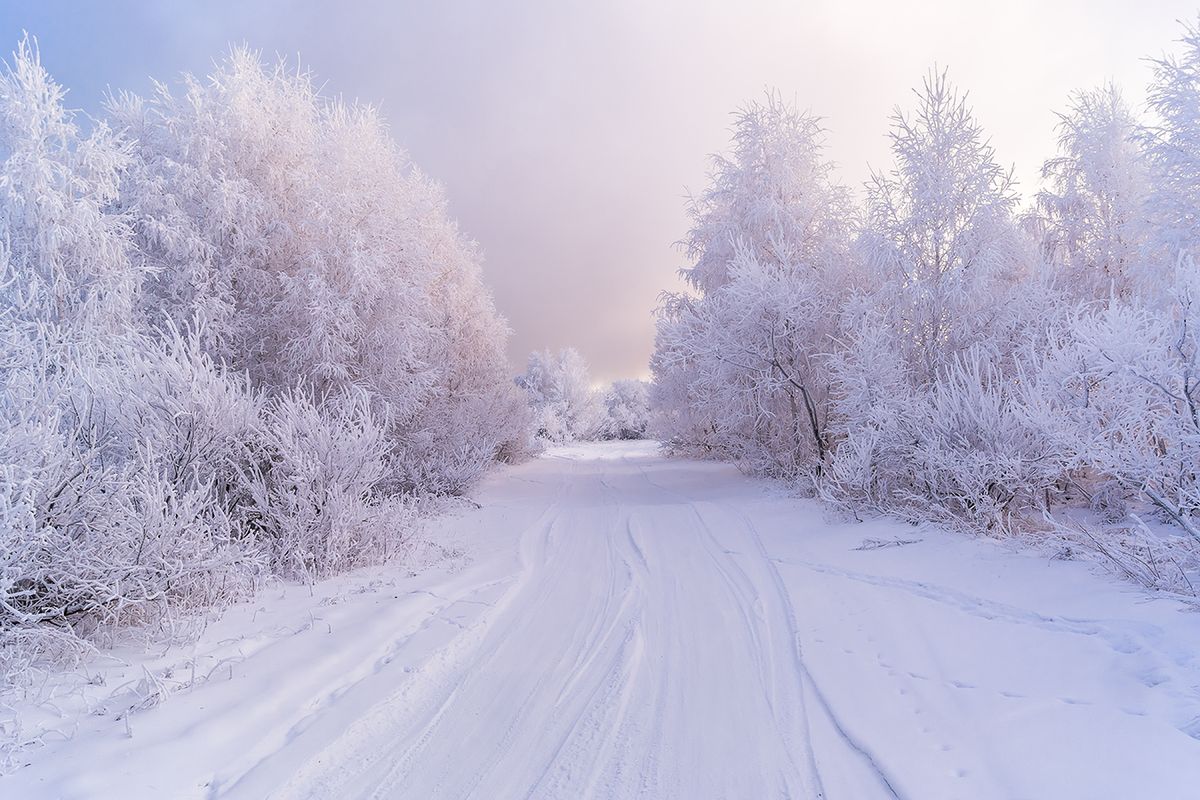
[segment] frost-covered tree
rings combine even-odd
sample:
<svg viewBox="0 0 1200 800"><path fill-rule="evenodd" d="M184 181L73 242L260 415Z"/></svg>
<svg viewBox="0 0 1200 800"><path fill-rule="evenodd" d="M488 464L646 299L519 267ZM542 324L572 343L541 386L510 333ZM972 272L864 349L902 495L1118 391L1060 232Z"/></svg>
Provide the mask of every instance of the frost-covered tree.
<svg viewBox="0 0 1200 800"><path fill-rule="evenodd" d="M440 493L460 494L495 460L514 462L530 455L534 421L524 393L512 382L505 346L510 332L483 283L477 248L443 223L445 267L429 291L438 316L433 321L437 332L423 358L436 367L434 379L420 413L406 430L404 469L412 486ZM442 220L448 219L443 200L437 204ZM436 219L425 230L437 230Z"/></svg>
<svg viewBox="0 0 1200 800"><path fill-rule="evenodd" d="M897 109L890 134L895 164L889 172L875 172L867 186L866 219L860 242L861 253L876 285L879 303L918 384L932 380L953 355L990 338L993 325L1005 288L1020 279L1030 266L1028 246L1013 217L1017 200L1010 173L1001 167L965 99L949 82L944 72L930 73L917 95L917 109L911 116Z"/></svg>
<svg viewBox="0 0 1200 800"><path fill-rule="evenodd" d="M659 314L656 351L652 360L659 434L675 450L733 458L755 470L792 474L820 468L828 447L826 382L821 361L834 345L836 307L855 282L848 251L853 213L848 192L832 178L831 166L823 157L823 132L817 118L801 113L771 94L764 104L751 104L735 118L733 155L717 158L711 186L690 208L694 224L685 245L693 266L681 270L698 294L667 295Z"/></svg>
<svg viewBox="0 0 1200 800"><path fill-rule="evenodd" d="M143 270L133 259L127 216L109 212L129 157L126 149L100 121L85 135L62 103L63 92L40 65L35 47L24 41L0 79L0 339L0 637L0 672L59 646L72 650L73 634L124 619L144 619L171 604L207 604L240 585L253 560L236 555L232 461L243 456L256 420L256 398L199 351L196 341L170 329L156 344L139 335L134 310Z"/></svg>
<svg viewBox="0 0 1200 800"><path fill-rule="evenodd" d="M1169 276L1182 259L1190 259L1190 263L1200 262L1200 155L1200 29L1194 24L1185 26L1181 53L1154 60L1154 79L1149 92L1149 106L1154 118L1143 134L1146 156L1150 167L1152 186L1148 202L1151 217L1156 228L1157 258L1167 266L1159 271L1163 278L1158 287L1166 292L1175 284Z"/></svg>
<svg viewBox="0 0 1200 800"><path fill-rule="evenodd" d="M643 380L631 379L614 381L604 396L604 403L607 413L605 432L606 437L620 439L644 439L649 429L649 384Z"/></svg>
<svg viewBox="0 0 1200 800"><path fill-rule="evenodd" d="M692 291L665 295L658 319L652 397L654 431L671 451L733 460L746 469L807 480L823 497L849 509L871 508L917 520L937 519L977 531L1035 533L1060 543L1064 553L1090 549L1148 585L1187 589L1189 572L1200 566L1200 497L1194 473L1199 396L1195 334L1197 200L1200 196L1200 39L1189 27L1183 55L1156 60L1149 129L1139 126L1114 86L1075 95L1059 126L1059 155L1047 162L1036 209L1017 220L1017 194L962 95L938 72L920 88L915 113L896 112L891 133L895 167L871 176L860 220L820 161L816 123L771 100L739 116L732 155L716 160L712 188L693 203L686 278ZM1065 503L1086 503L1115 529L1088 532L1059 515ZM1183 536L1145 534L1147 513L1181 528Z"/></svg>
<svg viewBox="0 0 1200 800"><path fill-rule="evenodd" d="M1047 440L1037 419L1025 418L1020 373L1055 329L1063 310L1030 241L1014 219L1016 198L1009 173L1000 167L964 97L950 85L944 73L933 73L925 81L914 116L896 112L891 136L896 165L889 173L875 173L868 185L866 220L858 245L871 288L845 308L840 325L846 347L830 364L834 392L833 409L841 439L823 491L829 498L850 498L920 517L935 513L968 519L978 527L1007 527L1013 512L1024 509L1058 477L1057 462L1039 446Z"/></svg>
<svg viewBox="0 0 1200 800"><path fill-rule="evenodd" d="M116 198L121 171L128 163L128 152L104 122L97 122L86 136L63 104L65 91L51 79L40 63L36 45L25 38L0 80L0 133L3 137L3 179L0 183L0 221L4 226L3 244L7 277L0 285L8 314L23 326L41 322L53 323L56 333L79 341L94 335L125 333L141 277L130 265L126 218L105 213L104 206Z"/></svg>
<svg viewBox="0 0 1200 800"><path fill-rule="evenodd" d="M430 305L425 292L435 265L399 253L412 240L419 217L439 198L394 148L380 119L370 110L321 100L308 76L281 63L268 69L248 50L234 50L205 81L186 75L179 93L162 83L148 100L125 94L112 104L112 113L134 142L134 163L122 185L122 205L134 215L139 253L157 277L148 288L145 307L150 326L165 311L180 325L202 319L215 355L248 372L257 384L284 391L300 379L319 392L370 381L403 418L412 413L431 377L417 353L432 333L424 315Z"/></svg>
<svg viewBox="0 0 1200 800"><path fill-rule="evenodd" d="M1148 95L1153 122L1139 133L1147 167L1144 209L1150 228L1145 232L1135 227L1142 247L1136 255L1136 294L1101 310L1088 309L1075 315L1067 335L1047 352L1046 395L1057 398L1078 459L1087 471L1082 480L1097 511L1116 521L1145 506L1200 541L1196 517L1200 509L1200 496L1193 468L1200 439L1197 345L1197 259L1200 243L1195 230L1200 221L1200 37L1193 26L1185 28L1182 54L1154 60L1154 80ZM1141 563L1150 563L1152 554L1142 553Z"/></svg>
<svg viewBox="0 0 1200 800"><path fill-rule="evenodd" d="M126 155L107 127L100 124L85 136L62 102L64 93L41 66L35 45L24 39L0 78L0 381L0 631L8 639L30 624L66 618L77 600L72 554L84 562L98 555L86 544L80 548L74 541L99 511L110 478L99 469L102 442L87 440L85 415L73 409L74 400L89 401L82 387L105 358L96 348L101 341L120 341L126 337L138 278L129 263L125 220L105 214L101 205L114 197Z"/></svg>
<svg viewBox="0 0 1200 800"><path fill-rule="evenodd" d="M120 314L102 315L102 292L111 287L119 297L117 307L129 307L132 291L120 221L104 217L97 201L113 195L123 156L104 127L87 141L62 104L63 92L42 69L35 46L24 40L0 79L0 268L0 459L4 472L0 487L0 596L5 637L0 646L12 648L17 630L65 610L60 597L48 597L44 577L52 574L54 558L70 548L70 536L55 519L55 506L73 505L87 490L72 470L72 422L62 402L87 366L83 349L94 334L122 333Z"/></svg>
<svg viewBox="0 0 1200 800"><path fill-rule="evenodd" d="M574 348L565 348L556 353L549 350L535 351L529 355L526 373L516 378L516 384L526 392L528 402L533 411L538 436L557 443L596 439L603 434L605 422L605 408L600 394L593 388L587 364Z"/></svg>
<svg viewBox="0 0 1200 800"><path fill-rule="evenodd" d="M740 248L746 257L768 265L818 264L830 259L829 244L846 237L848 194L831 180L832 166L823 156L823 132L820 119L798 110L773 92L762 102L751 103L736 114L732 131L733 149L728 155L713 155L709 188L688 205L693 226L683 244L690 264L680 272L701 295L716 290L730 279L730 266ZM830 200L833 208L822 208L817 201Z"/></svg>
<svg viewBox="0 0 1200 800"><path fill-rule="evenodd" d="M519 459L528 449L530 418L522 395L508 378L503 349L507 330L481 280L479 252L449 217L443 192L400 153L375 110L321 99L305 74L263 66L245 51L236 51L205 81L187 78L179 95L164 86L149 101L126 95L112 102L121 135L95 120L84 134L27 42L0 76L0 681L14 668L124 621L152 621L178 609L211 607L236 595L265 573L308 577L387 557L403 542L420 495L463 492L495 458Z"/></svg>
<svg viewBox="0 0 1200 800"><path fill-rule="evenodd" d="M1037 196L1038 216L1044 227L1043 245L1047 257L1056 268L1058 282L1075 297L1090 299L1128 298L1135 289L1150 234L1145 204L1149 186L1147 167L1137 138L1138 122L1115 86L1109 84L1100 89L1073 94L1068 112L1059 116L1059 155L1047 161L1041 170L1046 186Z"/></svg>
<svg viewBox="0 0 1200 800"><path fill-rule="evenodd" d="M165 314L178 325L201 323L212 355L248 372L255 385L274 395L302 388L319 405L331 397L331 424L337 425L339 397L366 392L395 456L395 490L459 493L502 452L516 453L525 438L520 398L506 379L503 342L508 333L481 281L478 249L463 237L448 214L442 189L421 173L395 145L376 109L321 98L308 75L280 63L267 68L253 52L235 49L206 80L185 77L178 92L163 84L149 100L122 95L111 108L134 142L134 162L122 185L121 204L134 217L139 256L154 274L143 306L148 326Z"/></svg>

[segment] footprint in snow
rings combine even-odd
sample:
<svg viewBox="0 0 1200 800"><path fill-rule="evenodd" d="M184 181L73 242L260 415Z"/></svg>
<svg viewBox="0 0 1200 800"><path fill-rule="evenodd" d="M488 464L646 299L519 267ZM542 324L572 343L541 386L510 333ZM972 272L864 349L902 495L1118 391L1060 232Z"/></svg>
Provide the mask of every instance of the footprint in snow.
<svg viewBox="0 0 1200 800"><path fill-rule="evenodd" d="M1139 673L1137 677L1142 684L1149 688L1153 688L1169 682L1170 678L1165 675L1158 669L1151 669Z"/></svg>
<svg viewBox="0 0 1200 800"><path fill-rule="evenodd" d="M1198 716L1185 725L1180 726L1179 730L1194 739L1200 740L1200 716Z"/></svg>

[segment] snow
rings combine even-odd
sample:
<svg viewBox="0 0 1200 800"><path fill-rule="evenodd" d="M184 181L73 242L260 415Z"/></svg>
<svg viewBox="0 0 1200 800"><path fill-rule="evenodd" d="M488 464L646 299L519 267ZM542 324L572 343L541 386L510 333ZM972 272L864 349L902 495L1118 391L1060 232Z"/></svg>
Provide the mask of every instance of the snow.
<svg viewBox="0 0 1200 800"><path fill-rule="evenodd" d="M1175 601L1155 598L1078 563L1047 560L991 541L888 521L851 524L827 519L819 503L792 498L723 464L663 458L651 442L605 442L557 448L531 463L497 470L473 495L480 507L450 516L431 537L462 552L414 575L399 566L360 571L313 586L277 586L211 625L196 644L115 666L111 657L89 666L112 687L105 711L80 718L73 736L26 752L27 765L0 781L0 796L18 798L687 798L1184 798L1200 784L1200 618ZM141 693L118 689L120 676L178 688L158 702L119 718ZM185 681L193 658L199 680Z"/></svg>

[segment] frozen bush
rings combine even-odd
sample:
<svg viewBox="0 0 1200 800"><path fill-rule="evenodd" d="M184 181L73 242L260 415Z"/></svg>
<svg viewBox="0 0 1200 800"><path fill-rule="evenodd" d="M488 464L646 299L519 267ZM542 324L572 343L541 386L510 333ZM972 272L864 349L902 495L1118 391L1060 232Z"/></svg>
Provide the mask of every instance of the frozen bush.
<svg viewBox="0 0 1200 800"><path fill-rule="evenodd" d="M262 454L245 478L255 507L248 523L267 546L275 569L283 574L313 578L372 561L386 560L407 532L408 508L391 484L396 480L386 435L387 419L371 408L367 392L351 390L316 400L301 389L279 394L268 404L263 421Z"/></svg>
<svg viewBox="0 0 1200 800"><path fill-rule="evenodd" d="M1051 491L1057 495L1073 453L1052 432L1052 419L1037 412L1036 399L1025 395L1030 376L1001 374L985 353L974 349L955 360L938 379L928 397L909 421L914 445L910 461L913 481L904 498L931 516L965 520L974 527L1004 532L1034 522L1047 510Z"/></svg>
<svg viewBox="0 0 1200 800"><path fill-rule="evenodd" d="M125 95L111 105L122 134L97 120L86 135L62 103L64 91L43 71L34 48L24 41L0 79L0 683L38 659L67 658L120 623L151 623L168 630L176 615L226 603L269 574L311 577L390 557L411 530L423 496L463 492L495 459L519 459L529 452L529 411L508 377L503 345L508 332L481 281L478 250L448 217L444 193L399 152L375 110L321 99L308 76L237 50L205 81L185 77L179 94L162 85L149 101Z"/></svg>
<svg viewBox="0 0 1200 800"><path fill-rule="evenodd" d="M1079 319L1073 362L1078 371L1068 377L1077 397L1077 412L1090 441L1085 451L1089 463L1098 474L1111 478L1125 490L1150 502L1161 514L1200 541L1196 518L1200 510L1200 485L1195 469L1200 453L1200 358L1196 333L1200 286L1192 263L1182 264L1173 307L1162 312L1119 306Z"/></svg>
<svg viewBox="0 0 1200 800"><path fill-rule="evenodd" d="M197 343L176 333L156 346L133 338L67 380L57 380L55 400L37 395L48 369L24 377L10 373L5 387L10 409L2 445L4 460L17 480L7 486L4 550L0 555L0 629L51 625L86 636L121 622L152 622L175 609L199 609L225 603L247 588L263 564L238 524L239 506L246 496L235 481L257 423L257 400L243 384L228 376L198 351Z"/></svg>

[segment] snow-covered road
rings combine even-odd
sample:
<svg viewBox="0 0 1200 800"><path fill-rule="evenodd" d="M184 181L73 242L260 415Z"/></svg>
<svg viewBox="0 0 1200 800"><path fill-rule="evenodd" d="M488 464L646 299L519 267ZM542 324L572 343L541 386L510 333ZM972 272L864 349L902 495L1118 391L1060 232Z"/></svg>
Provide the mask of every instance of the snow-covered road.
<svg viewBox="0 0 1200 800"><path fill-rule="evenodd" d="M832 524L814 503L782 497L724 465L663 459L647 442L569 447L491 477L476 495L481 508L445 521L471 556L466 565L409 576L380 572L357 593L336 582L320 591L264 599L254 615L232 613L196 646L216 663L221 652L236 651L228 670L129 718L130 727L99 715L69 741L32 752L31 765L0 781L0 797L457 798L680 798L914 798L1195 798L1200 793L1200 619L1169 600L1153 600L1077 564L1014 553L993 543L890 523Z"/></svg>

